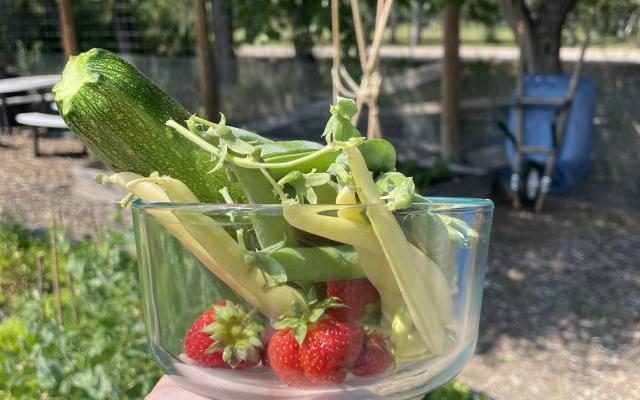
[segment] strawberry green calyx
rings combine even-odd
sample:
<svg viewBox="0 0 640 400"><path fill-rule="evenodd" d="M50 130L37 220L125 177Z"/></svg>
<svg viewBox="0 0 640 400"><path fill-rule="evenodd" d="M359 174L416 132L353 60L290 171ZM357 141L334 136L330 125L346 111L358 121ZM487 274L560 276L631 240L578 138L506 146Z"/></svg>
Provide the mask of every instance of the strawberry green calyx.
<svg viewBox="0 0 640 400"><path fill-rule="evenodd" d="M255 310L247 311L240 305L227 301L225 305L214 305L215 315L215 321L201 330L201 332L208 334L213 342L205 352L209 354L222 350L222 360L235 369L241 362L246 360L258 363L260 356L258 349L264 347L260 337L264 330L264 326L257 321Z"/></svg>
<svg viewBox="0 0 640 400"><path fill-rule="evenodd" d="M291 329L298 344L302 345L307 334L309 326L318 322L326 315L325 311L329 309L336 308L345 307L337 297L328 297L320 301L316 298L314 289L312 287L307 296L307 306L305 310L297 303L291 305L294 312L294 316L286 316L279 321L272 324L275 329Z"/></svg>

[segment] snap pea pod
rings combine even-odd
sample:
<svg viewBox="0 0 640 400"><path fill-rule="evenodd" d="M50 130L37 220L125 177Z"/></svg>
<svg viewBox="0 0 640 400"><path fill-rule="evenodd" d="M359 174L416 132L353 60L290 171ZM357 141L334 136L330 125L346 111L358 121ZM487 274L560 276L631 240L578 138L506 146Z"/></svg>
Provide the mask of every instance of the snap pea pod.
<svg viewBox="0 0 640 400"><path fill-rule="evenodd" d="M288 162L293 161L310 154L323 148L323 146L317 143L308 141L297 140L295 141L275 142L258 145L257 148L261 149L261 156L265 162L271 164ZM371 172L386 172L395 170L396 154L393 145L384 139L371 139L358 146ZM338 156L342 153L339 148L334 151L328 152L320 156L288 168L270 168L269 172L276 180L281 178L294 169L304 173L308 173L313 169L323 172L327 170L331 164L335 162Z"/></svg>
<svg viewBox="0 0 640 400"><path fill-rule="evenodd" d="M358 148L364 159L368 168L371 172L380 173L394 171L396 163L396 151L392 144L386 140L377 138L379 139L369 139L358 147Z"/></svg>
<svg viewBox="0 0 640 400"><path fill-rule="evenodd" d="M358 255L352 246L341 245L341 246L299 247L285 247L275 251L270 254L274 259L280 263L286 272L288 281L301 282L323 282L337 280L341 280L356 279L365 277L364 273L359 263Z"/></svg>
<svg viewBox="0 0 640 400"><path fill-rule="evenodd" d="M256 145L256 148L260 149L260 155L266 162L269 158L314 151L319 150L324 146L319 143L311 141L299 140L294 140L290 141L286 141L270 142L258 145Z"/></svg>
<svg viewBox="0 0 640 400"><path fill-rule="evenodd" d="M250 216L260 247L265 248L279 242L284 238L286 246L293 246L297 243L292 229L282 216L277 214L267 216L263 214L254 214ZM244 191L249 201L254 204L272 204L277 201L271 185L265 178L259 170L253 169L247 169L233 165L232 170L238 184Z"/></svg>
<svg viewBox="0 0 640 400"><path fill-rule="evenodd" d="M266 138L256 133L231 126L227 126L232 132L235 137L251 144L257 145L262 144L275 143L270 139ZM209 127L214 128L214 129L219 127L219 124L215 123L199 117L194 114L187 123L190 121Z"/></svg>
<svg viewBox="0 0 640 400"><path fill-rule="evenodd" d="M321 172L325 172L331 164L335 162L336 158L340 153L340 149L332 152L328 152L318 157L316 157L306 162L287 168L270 168L269 171L272 176L277 180L283 177L293 170L296 170L302 173L308 173L314 170ZM303 152L296 154L290 154L271 158L265 161L273 164L277 163L293 161L312 153L310 152Z"/></svg>

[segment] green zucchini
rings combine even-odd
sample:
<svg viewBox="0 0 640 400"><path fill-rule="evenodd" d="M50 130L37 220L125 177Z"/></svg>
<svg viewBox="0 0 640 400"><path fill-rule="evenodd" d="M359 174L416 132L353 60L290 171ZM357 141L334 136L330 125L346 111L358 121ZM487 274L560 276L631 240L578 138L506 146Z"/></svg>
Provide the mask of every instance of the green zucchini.
<svg viewBox="0 0 640 400"><path fill-rule="evenodd" d="M183 124L190 115L187 111L148 79L137 69L115 54L102 49L94 49L71 58L64 69L61 79L53 89L60 114L71 131L106 165L115 171L127 171L147 176L156 170L161 175L168 175L185 183L202 202L224 202L218 190L226 185L233 199L241 201L243 194L237 184L230 183L223 169L213 173L209 173L215 163L211 159L211 155L165 125L167 120L172 119Z"/></svg>

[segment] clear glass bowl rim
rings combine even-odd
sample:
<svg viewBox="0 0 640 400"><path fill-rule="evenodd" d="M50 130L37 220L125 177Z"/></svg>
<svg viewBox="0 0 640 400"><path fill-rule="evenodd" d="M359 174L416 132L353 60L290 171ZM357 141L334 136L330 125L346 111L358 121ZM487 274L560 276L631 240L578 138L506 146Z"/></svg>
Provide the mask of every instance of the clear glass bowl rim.
<svg viewBox="0 0 640 400"><path fill-rule="evenodd" d="M401 214L419 211L427 211L446 214L455 213L471 212L475 213L490 212L494 211L494 204L490 199L478 198L446 197L429 197L417 196L420 201L414 202L410 208L398 210L395 212ZM201 212L224 212L232 210L243 211L257 211L259 210L270 211L281 209L285 206L280 204L226 203L187 203L165 202L146 202L139 199L135 199L132 204L133 209L139 212L144 212L145 210L166 209L182 209L186 210L190 209ZM351 205L323 204L313 205L304 204L300 205L291 205L288 207L307 207L330 206L335 209L342 208L360 208L371 207L372 205L357 204ZM374 206L385 206L380 204Z"/></svg>

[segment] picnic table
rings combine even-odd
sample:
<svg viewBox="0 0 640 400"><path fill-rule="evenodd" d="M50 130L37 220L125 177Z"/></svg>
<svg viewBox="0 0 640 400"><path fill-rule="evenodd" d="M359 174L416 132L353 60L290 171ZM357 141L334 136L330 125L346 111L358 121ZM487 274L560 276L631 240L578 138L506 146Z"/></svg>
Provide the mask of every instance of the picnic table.
<svg viewBox="0 0 640 400"><path fill-rule="evenodd" d="M11 129L8 117L8 106L12 105L21 104L39 103L47 100L46 94L60 79L61 75L57 74L41 75L0 79L0 115L2 126L10 132ZM8 96L12 93L25 92L36 92L35 94L23 96Z"/></svg>

